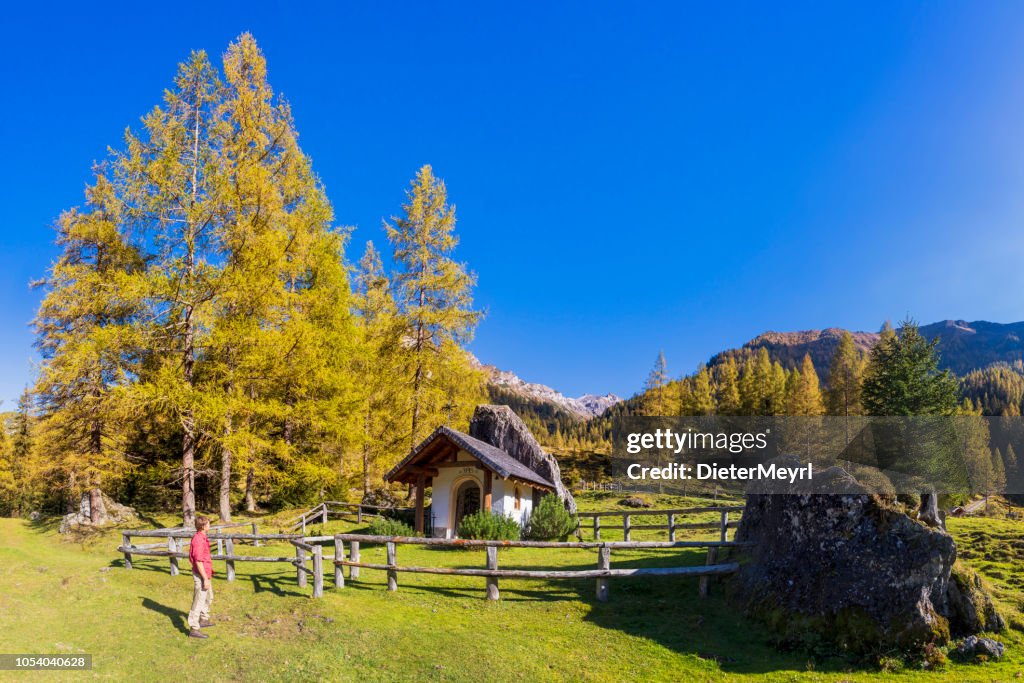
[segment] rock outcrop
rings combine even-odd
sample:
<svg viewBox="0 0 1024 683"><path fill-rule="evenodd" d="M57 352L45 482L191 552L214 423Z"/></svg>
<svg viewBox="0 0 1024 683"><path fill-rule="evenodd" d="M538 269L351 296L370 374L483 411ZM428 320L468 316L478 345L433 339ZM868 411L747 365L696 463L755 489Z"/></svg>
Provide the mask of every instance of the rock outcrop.
<svg viewBox="0 0 1024 683"><path fill-rule="evenodd" d="M1004 644L989 638L981 638L973 635L968 637L956 648L955 653L960 658L978 661L983 661L999 659L1003 656L1005 649Z"/></svg>
<svg viewBox="0 0 1024 683"><path fill-rule="evenodd" d="M489 385L508 391L530 400L553 405L581 418L587 420L600 416L612 406L621 402L621 398L612 393L602 395L586 394L575 398L566 396L551 387L542 384L527 382L512 372L499 369L492 365L485 365L471 355L471 363L473 367L484 371L487 375Z"/></svg>
<svg viewBox="0 0 1024 683"><path fill-rule="evenodd" d="M555 485L557 494L570 512L576 513L576 504L572 495L562 482L559 466L554 457L544 451L525 424L510 407L499 405L481 405L476 408L469 428L470 435L502 450Z"/></svg>
<svg viewBox="0 0 1024 683"><path fill-rule="evenodd" d="M91 520L90 494L84 493L81 498L78 511L67 514L62 518L58 531L62 534L67 534L81 527L94 527L112 524L119 524L137 521L138 517L136 511L131 507L122 505L114 501L107 495L103 493L98 507L98 522L94 524Z"/></svg>
<svg viewBox="0 0 1024 683"><path fill-rule="evenodd" d="M826 638L849 650L864 653L897 647L910 651L931 643L947 643L951 636L1004 628L1002 621L976 576L964 579L962 572L953 573L957 546L948 532L919 523L877 496L870 495L848 474L837 467L816 474L813 482L800 482L784 495L750 494L735 539L752 544L738 578L739 593L752 614L766 621L783 640L796 642ZM821 493L841 486L843 491L865 491L848 495ZM799 464L794 457L782 456L784 467Z"/></svg>

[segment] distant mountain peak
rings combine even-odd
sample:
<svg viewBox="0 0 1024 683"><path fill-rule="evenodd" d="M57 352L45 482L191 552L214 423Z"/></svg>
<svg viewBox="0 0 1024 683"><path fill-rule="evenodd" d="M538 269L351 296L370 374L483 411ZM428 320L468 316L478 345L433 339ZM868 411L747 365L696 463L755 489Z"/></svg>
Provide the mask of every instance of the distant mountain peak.
<svg viewBox="0 0 1024 683"><path fill-rule="evenodd" d="M576 398L567 397L560 392L546 385L525 381L513 372L499 369L495 366L481 363L478 359L471 355L471 360L475 367L488 373L488 383L529 399L553 404L583 419L599 417L612 406L623 400L612 392L601 395L586 394Z"/></svg>
<svg viewBox="0 0 1024 683"><path fill-rule="evenodd" d="M928 339L939 338L938 352L941 366L959 375L997 363L1011 363L1024 359L1024 322L1000 323L948 319L919 327L922 335ZM744 344L742 348L718 353L711 361L711 365L729 356L766 348L772 358L787 367L796 367L805 354L809 354L820 377L824 380L832 356L845 329L837 328L788 332L767 331ZM867 352L880 336L874 332L851 331L856 347Z"/></svg>

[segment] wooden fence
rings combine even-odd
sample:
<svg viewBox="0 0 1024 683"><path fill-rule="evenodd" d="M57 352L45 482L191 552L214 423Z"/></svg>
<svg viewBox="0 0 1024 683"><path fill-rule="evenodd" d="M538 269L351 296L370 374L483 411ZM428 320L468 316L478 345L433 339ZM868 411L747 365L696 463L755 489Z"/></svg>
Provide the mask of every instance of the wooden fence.
<svg viewBox="0 0 1024 683"><path fill-rule="evenodd" d="M606 601L609 596L609 579L617 577L694 576L699 578L699 596L707 596L709 577L734 573L740 568L738 562L719 562L719 550L745 545L728 539L728 528L736 525L728 520L730 512L740 511L743 507L708 507L673 510L646 510L623 512L580 513L581 517L593 518L595 540L567 542L459 540L350 534L311 536L295 533L258 533L256 523L212 526L207 538L218 545L211 559L226 562L226 580L235 581L235 563L240 562L281 562L295 567L297 586L306 588L312 576L312 597L323 597L323 565L325 560L334 565L334 585L342 589L346 583L342 568L349 567L349 580L359 579L360 569L386 571L388 591L397 590L400 572L485 577L487 600L499 600L498 579L597 579L597 600ZM122 531L122 543L117 549L124 557L125 569L133 569L133 556L168 558L171 576L179 575L179 559L189 559L188 548L194 529L171 528ZM500 548L597 549L597 563L594 569L568 570L531 569L499 569L498 552ZM397 562L397 547L404 544L437 547L483 548L487 554L484 568L463 568L403 566ZM659 549L664 548L707 548L704 566L611 568L612 550ZM631 529L662 529L665 525L632 525L631 516L668 515L669 541L629 541ZM286 540L294 549L294 556L242 555L234 553L236 543L248 543L257 546ZM624 541L600 541L600 518L623 516ZM675 529L718 529L718 540L675 541ZM367 544L385 545L386 564L361 562L360 551ZM719 512L719 522L677 524L676 515ZM355 508L355 515L374 514L358 508L386 509L373 506L336 504ZM323 504L313 509L323 521L331 510ZM334 555L325 555L322 544L334 541ZM163 539L158 542L133 543L132 538ZM242 526L251 528L251 533L224 531ZM306 513L300 520L318 519ZM348 560L344 549L348 543Z"/></svg>
<svg viewBox="0 0 1024 683"><path fill-rule="evenodd" d="M577 483L576 489L583 492L592 491L621 491L625 489L622 484L617 482L607 482L589 481L580 479Z"/></svg>
<svg viewBox="0 0 1024 683"><path fill-rule="evenodd" d="M576 536L582 540L582 533L585 519L591 519L593 539L598 542L601 538L601 518L622 517L621 526L624 536L624 541L630 542L632 530L667 530L669 542L675 542L677 529L713 529L719 531L719 540L723 542L728 541L728 529L738 527L738 521L729 521L730 513L741 513L744 506L713 506L679 509L669 509L651 510L639 509L634 511L584 512L577 513L578 521ZM680 523L676 517L704 513L719 513L719 521ZM633 517L648 517L651 516L667 516L667 523L653 524L633 524Z"/></svg>
<svg viewBox="0 0 1024 683"><path fill-rule="evenodd" d="M413 507L394 507L380 506L358 503L345 503L333 501L326 501L305 512L300 516L294 519L289 528L294 530L300 528L305 535L307 524L316 523L326 524L329 517L340 518L348 517L354 518L357 523L362 523L364 517L373 517L380 516L383 511L414 511Z"/></svg>
<svg viewBox="0 0 1024 683"><path fill-rule="evenodd" d="M596 596L599 601L609 600L609 579L616 577L671 576L699 576L699 596L707 596L709 577L734 573L740 568L737 562L718 563L719 549L737 547L744 544L727 541L707 541L569 542L457 540L411 537L396 537L353 534L336 534L335 539L335 586L342 589L346 583L341 568L349 566L350 580L358 578L360 569L387 571L387 590L397 591L399 572L482 577L486 578L486 596L488 600L498 600L500 596L498 582L502 578L545 579L596 579ZM598 553L596 569L571 570L499 569L498 549L525 548L597 549ZM486 549L486 566L482 569L438 567L403 566L397 563L397 547L402 544L465 548L480 547ZM612 549L642 549L646 548L707 548L708 552L705 565L661 568L611 568ZM361 562L360 552L364 544L382 544L386 546L386 564ZM344 559L344 544L349 543L349 560Z"/></svg>

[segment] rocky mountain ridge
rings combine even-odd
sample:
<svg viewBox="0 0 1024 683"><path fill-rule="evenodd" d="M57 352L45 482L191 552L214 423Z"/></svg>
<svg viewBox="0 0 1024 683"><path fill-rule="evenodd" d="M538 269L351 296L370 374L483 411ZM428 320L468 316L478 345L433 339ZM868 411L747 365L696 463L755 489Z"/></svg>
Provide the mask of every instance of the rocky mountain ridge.
<svg viewBox="0 0 1024 683"><path fill-rule="evenodd" d="M623 400L612 392L603 395L587 394L575 398L566 396L560 392L546 385L525 381L513 372L482 363L474 357L474 366L488 373L488 384L499 387L530 400L552 404L583 419L589 419L600 416L612 406Z"/></svg>
<svg viewBox="0 0 1024 683"><path fill-rule="evenodd" d="M950 319L920 326L921 334L928 339L939 338L940 366L959 375L1000 362L1011 363L1024 359L1024 322L996 323L985 321L970 322ZM829 363L844 331L841 327L791 332L768 331L750 340L739 349L732 349L718 353L710 361L711 366L731 355L736 356L765 347L771 357L787 367L796 367L805 354L809 354L820 377L826 376ZM866 352L878 339L878 332L851 331L856 346Z"/></svg>

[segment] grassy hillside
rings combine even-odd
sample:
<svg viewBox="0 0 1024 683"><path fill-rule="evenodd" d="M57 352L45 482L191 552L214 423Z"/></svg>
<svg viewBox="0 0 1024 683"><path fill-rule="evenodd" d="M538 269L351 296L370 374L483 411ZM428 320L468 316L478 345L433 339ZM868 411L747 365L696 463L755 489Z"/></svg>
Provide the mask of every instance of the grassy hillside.
<svg viewBox="0 0 1024 683"><path fill-rule="evenodd" d="M485 602L482 578L399 575L399 592L388 594L382 573L364 570L363 578L340 591L328 587L322 600L313 600L284 565L239 564L238 580L226 583L221 562L216 565L214 616L219 622L206 642L186 638L184 621L190 598L191 578L169 576L166 560L136 560L136 570L126 571L115 551L119 535L110 532L76 543L60 538L49 524L38 525L4 518L0 522L0 652L94 654L92 672L37 674L40 678L63 680L83 678L157 680L179 678L187 666L214 680L425 680L458 681L511 680L818 681L884 681L893 675L840 658L774 650L769 632L747 621L726 601L724 585L714 585L710 599L696 599L696 579L658 579L613 580L609 603L595 603L593 581L504 581L500 603ZM995 584L1001 601L1019 628L1023 578L1020 521L952 520L967 559ZM1004 638L1010 649L1005 661L986 665L952 665L940 672L902 671L897 681L1012 681L1024 667L1024 639L1014 631ZM590 567L596 561L591 551L502 550L501 566ZM483 552L400 547L400 563L483 567ZM703 552L653 551L613 554L613 566L703 564ZM581 499L584 509L608 509L613 502L607 495ZM1 680L25 680L25 673L0 672ZM383 559L380 548L363 553L371 562ZM354 528L350 523L332 522L327 531ZM242 552L269 552L245 547Z"/></svg>

